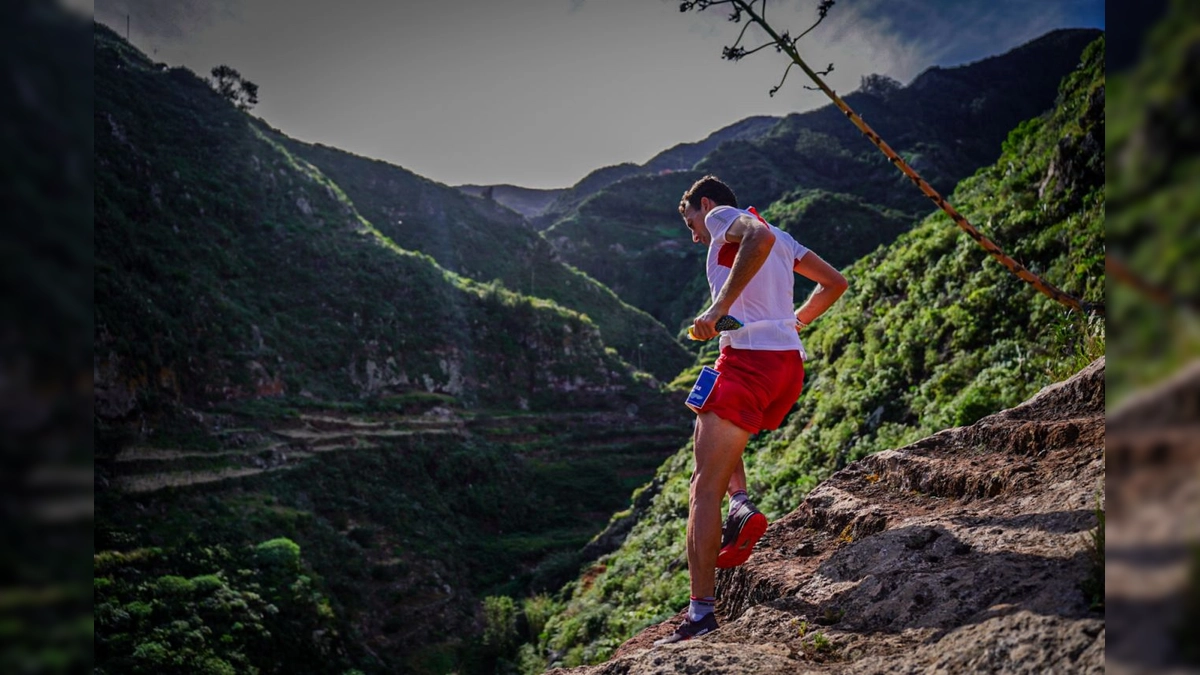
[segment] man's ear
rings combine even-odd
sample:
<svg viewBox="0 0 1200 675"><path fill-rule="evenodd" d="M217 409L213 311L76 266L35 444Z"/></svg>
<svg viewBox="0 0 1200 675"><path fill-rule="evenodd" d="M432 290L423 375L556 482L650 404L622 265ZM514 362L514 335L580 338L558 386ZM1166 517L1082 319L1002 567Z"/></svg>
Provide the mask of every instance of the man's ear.
<svg viewBox="0 0 1200 675"><path fill-rule="evenodd" d="M702 213L706 214L717 205L710 198L702 197L700 203L700 209Z"/></svg>

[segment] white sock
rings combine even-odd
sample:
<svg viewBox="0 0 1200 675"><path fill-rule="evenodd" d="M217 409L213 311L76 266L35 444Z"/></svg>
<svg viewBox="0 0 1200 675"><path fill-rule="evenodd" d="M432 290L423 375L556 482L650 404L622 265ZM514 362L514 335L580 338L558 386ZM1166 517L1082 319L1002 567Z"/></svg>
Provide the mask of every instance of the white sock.
<svg viewBox="0 0 1200 675"><path fill-rule="evenodd" d="M749 501L747 492L743 490L744 491L739 491L730 497L729 506L729 512L732 513L738 509L744 502Z"/></svg>
<svg viewBox="0 0 1200 675"><path fill-rule="evenodd" d="M688 617L690 621L695 622L702 620L703 618L714 611L715 601L715 597L710 596L703 598L691 598L688 613Z"/></svg>

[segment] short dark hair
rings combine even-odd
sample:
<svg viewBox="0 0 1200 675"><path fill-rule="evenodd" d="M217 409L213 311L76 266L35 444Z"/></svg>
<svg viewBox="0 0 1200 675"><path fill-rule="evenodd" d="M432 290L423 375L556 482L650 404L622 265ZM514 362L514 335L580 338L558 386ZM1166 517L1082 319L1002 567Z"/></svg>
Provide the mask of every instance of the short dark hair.
<svg viewBox="0 0 1200 675"><path fill-rule="evenodd" d="M725 205L737 208L737 199L730 187L716 177L710 174L699 179L684 193L679 207L681 214L686 207L699 208L701 199L707 197L718 205Z"/></svg>

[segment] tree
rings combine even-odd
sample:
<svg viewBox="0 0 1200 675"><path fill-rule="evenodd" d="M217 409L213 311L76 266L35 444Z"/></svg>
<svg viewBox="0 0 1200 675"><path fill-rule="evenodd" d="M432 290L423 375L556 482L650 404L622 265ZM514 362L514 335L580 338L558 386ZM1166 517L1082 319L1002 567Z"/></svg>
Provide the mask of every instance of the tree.
<svg viewBox="0 0 1200 675"><path fill-rule="evenodd" d="M206 80L220 95L236 106L239 110L248 111L258 102L258 85L243 78L237 70L227 65L219 65L211 70L212 78Z"/></svg>
<svg viewBox="0 0 1200 675"><path fill-rule="evenodd" d="M877 97L886 100L893 93L902 89L902 84L895 79L885 75L879 74L870 74L862 77L861 82L860 89L863 93Z"/></svg>

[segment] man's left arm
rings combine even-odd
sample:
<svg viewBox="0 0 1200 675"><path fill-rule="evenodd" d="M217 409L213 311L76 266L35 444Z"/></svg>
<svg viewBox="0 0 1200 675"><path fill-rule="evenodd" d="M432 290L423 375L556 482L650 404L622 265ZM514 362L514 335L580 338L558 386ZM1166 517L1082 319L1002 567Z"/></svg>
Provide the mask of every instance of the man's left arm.
<svg viewBox="0 0 1200 675"><path fill-rule="evenodd" d="M797 321L797 330L809 324L826 311L848 289L848 283L843 275L812 251L808 251L794 262L794 272L818 283L806 301L795 313Z"/></svg>
<svg viewBox="0 0 1200 675"><path fill-rule="evenodd" d="M769 256L776 238L767 225L750 216L742 215L734 221L724 235L725 240L740 245L732 265L730 273L711 306L693 322L693 333L699 340L707 340L718 336L714 325L719 318L729 313L733 303L760 269Z"/></svg>

